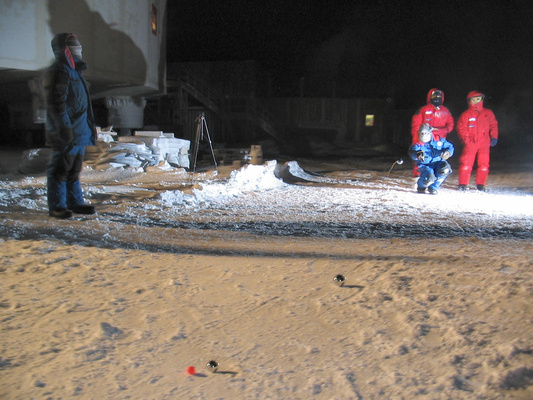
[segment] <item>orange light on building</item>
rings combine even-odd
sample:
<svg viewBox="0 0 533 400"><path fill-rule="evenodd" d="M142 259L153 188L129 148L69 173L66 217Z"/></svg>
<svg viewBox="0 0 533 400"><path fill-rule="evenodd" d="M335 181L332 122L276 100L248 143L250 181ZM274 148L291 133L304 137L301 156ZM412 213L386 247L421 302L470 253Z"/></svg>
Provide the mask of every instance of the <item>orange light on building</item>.
<svg viewBox="0 0 533 400"><path fill-rule="evenodd" d="M151 29L153 34L157 36L157 9L154 4L152 4L151 11Z"/></svg>

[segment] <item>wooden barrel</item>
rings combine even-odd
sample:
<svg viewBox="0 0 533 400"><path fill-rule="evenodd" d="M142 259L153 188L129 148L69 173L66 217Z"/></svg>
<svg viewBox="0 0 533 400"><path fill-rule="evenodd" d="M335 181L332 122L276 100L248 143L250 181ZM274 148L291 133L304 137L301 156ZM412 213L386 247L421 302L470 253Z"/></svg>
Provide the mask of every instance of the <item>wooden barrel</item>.
<svg viewBox="0 0 533 400"><path fill-rule="evenodd" d="M261 145L253 145L251 146L250 155L250 164L255 165L262 165L263 163L263 156L262 149Z"/></svg>

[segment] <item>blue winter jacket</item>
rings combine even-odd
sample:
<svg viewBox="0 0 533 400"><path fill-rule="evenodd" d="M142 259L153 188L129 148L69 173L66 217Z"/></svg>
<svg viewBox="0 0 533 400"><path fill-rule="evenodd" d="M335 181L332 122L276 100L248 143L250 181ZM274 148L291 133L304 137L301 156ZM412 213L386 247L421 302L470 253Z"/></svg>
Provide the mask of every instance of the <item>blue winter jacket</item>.
<svg viewBox="0 0 533 400"><path fill-rule="evenodd" d="M52 41L52 45L56 59L53 65L49 68L45 81L47 98L46 144L53 148L63 148L67 146L79 146L96 145L96 133L94 119L88 87L82 73L87 67L85 62L71 54L66 45L67 34L58 34Z"/></svg>
<svg viewBox="0 0 533 400"><path fill-rule="evenodd" d="M410 146L409 151L409 155L412 159L416 161L416 166L428 165L432 165L440 161L445 161L441 156L447 150L450 154L450 158L454 153L454 148L453 144L445 139L441 139L437 141L433 139L427 143L423 143L419 142L414 144ZM424 154L424 161L417 159L417 152L421 150Z"/></svg>

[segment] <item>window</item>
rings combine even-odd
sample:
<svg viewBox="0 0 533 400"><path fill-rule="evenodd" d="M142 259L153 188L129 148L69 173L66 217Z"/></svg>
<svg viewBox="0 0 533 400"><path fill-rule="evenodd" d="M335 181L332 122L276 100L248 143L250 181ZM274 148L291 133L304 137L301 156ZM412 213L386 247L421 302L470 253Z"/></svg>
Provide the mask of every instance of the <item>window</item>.
<svg viewBox="0 0 533 400"><path fill-rule="evenodd" d="M365 117L365 126L369 127L373 127L374 125L374 118L375 116L371 114L367 114Z"/></svg>

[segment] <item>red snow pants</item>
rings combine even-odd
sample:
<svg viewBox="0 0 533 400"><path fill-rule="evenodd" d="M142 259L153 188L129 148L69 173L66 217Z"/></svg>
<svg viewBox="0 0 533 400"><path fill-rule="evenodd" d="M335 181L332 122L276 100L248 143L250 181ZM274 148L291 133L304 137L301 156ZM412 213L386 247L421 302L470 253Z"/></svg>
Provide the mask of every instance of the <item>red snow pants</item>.
<svg viewBox="0 0 533 400"><path fill-rule="evenodd" d="M487 137L487 140L482 140L481 142L471 143L467 143L465 144L459 160L460 165L459 170L458 185L468 185L469 183L474 164L477 156L476 185L485 185L489 175L490 153L490 138Z"/></svg>

